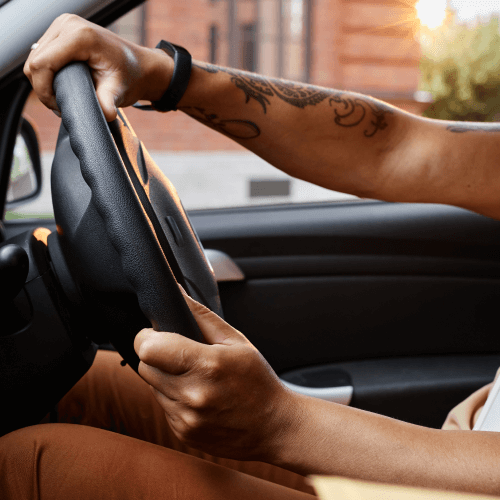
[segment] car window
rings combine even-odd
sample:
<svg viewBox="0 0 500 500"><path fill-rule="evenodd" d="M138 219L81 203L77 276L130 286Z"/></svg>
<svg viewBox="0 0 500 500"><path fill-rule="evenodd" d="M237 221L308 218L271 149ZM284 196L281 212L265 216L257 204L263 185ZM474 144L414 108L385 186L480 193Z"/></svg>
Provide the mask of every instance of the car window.
<svg viewBox="0 0 500 500"><path fill-rule="evenodd" d="M134 42L152 47L163 38L187 48L196 59L257 72L265 75L360 92L382 99L411 113L449 119L495 120L500 118L498 107L492 111L498 97L500 61L498 20L495 3L480 3L463 0L420 0L416 3L384 1L367 2L362 0L315 2L308 0L186 0L182 2L149 0L108 27L113 31ZM263 204L329 201L338 202L353 200L353 196L328 190L288 176L222 135L196 122L180 112L161 113L143 112L130 108L125 112L153 158L177 188L186 210ZM33 202L7 214L12 217L52 214L49 175L60 120L41 105L35 96L30 96L25 111L37 125L41 143L44 184L41 196Z"/></svg>

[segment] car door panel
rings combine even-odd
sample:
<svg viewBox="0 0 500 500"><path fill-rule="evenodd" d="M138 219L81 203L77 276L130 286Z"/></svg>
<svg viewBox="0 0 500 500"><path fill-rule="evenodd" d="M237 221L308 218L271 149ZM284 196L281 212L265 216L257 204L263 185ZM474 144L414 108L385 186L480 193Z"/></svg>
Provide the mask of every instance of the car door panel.
<svg viewBox="0 0 500 500"><path fill-rule="evenodd" d="M350 405L420 424L439 427L452 407L476 389L492 380L499 364L499 339L495 328L500 294L500 223L464 210L448 206L360 202L354 203L248 208L190 213L205 248L216 249L229 255L245 276L244 280L219 283L226 320L247 335L283 379L290 382L293 374L327 367L334 371L343 370L354 384Z"/></svg>
<svg viewBox="0 0 500 500"><path fill-rule="evenodd" d="M284 372L280 376L284 381L308 387L344 386L349 382L353 388L349 404L354 407L378 413L420 425L438 428L442 425L449 411L473 392L492 380L500 363L500 354L484 355L408 356L326 364Z"/></svg>
<svg viewBox="0 0 500 500"><path fill-rule="evenodd" d="M220 287L226 320L246 334L278 372L312 364L379 357L430 354L489 352L498 350L498 339L492 338L492 327L495 323L500 295L500 281L441 277L352 276L324 277L275 278L248 280L243 283L220 283Z"/></svg>

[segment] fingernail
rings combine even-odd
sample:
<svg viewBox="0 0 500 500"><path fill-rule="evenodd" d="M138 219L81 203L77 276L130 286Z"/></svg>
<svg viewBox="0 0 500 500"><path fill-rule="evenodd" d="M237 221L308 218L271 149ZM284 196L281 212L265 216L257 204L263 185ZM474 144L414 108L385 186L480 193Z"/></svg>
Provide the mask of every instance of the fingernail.
<svg viewBox="0 0 500 500"><path fill-rule="evenodd" d="M59 118L61 118L61 113L59 111L55 110L52 109L53 113Z"/></svg>

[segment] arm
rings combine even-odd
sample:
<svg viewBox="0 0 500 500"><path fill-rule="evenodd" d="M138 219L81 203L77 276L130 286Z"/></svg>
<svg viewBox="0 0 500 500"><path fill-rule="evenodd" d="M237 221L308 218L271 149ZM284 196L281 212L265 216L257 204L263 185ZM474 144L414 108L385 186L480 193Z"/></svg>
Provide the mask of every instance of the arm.
<svg viewBox="0 0 500 500"><path fill-rule="evenodd" d="M500 495L500 433L434 430L356 409L296 394L285 387L259 353L244 336L202 305L185 295L186 300L207 342L201 344L172 333L158 332L149 329L141 331L135 339L135 349L140 358L139 373L150 385L172 429L179 439L188 445L216 456L245 460L263 461L303 474L329 474L406 485Z"/></svg>
<svg viewBox="0 0 500 500"><path fill-rule="evenodd" d="M425 428L353 408L330 404L324 401L294 395L293 408L300 416L295 419L296 429L289 434L274 463L302 474L321 473L394 484L499 495L500 491L500 479L497 473L500 456L500 435L493 433L462 431L447 431Z"/></svg>
<svg viewBox="0 0 500 500"><path fill-rule="evenodd" d="M458 126L454 123L420 118L363 95L272 79L232 69L216 67L195 61L189 87L179 105L181 110L208 126L228 136L290 175L329 188L365 197L391 201L448 203L471 209L489 216L500 218L500 205L497 200L500 189L500 170L496 167L500 154L500 126L493 125ZM108 120L115 119L117 106L127 106L141 99L158 100L169 85L173 62L163 51L143 48L122 40L112 33L73 16L60 16L39 41L40 47L32 52L26 63L25 70L41 100L52 109L56 109L52 88L53 73L72 60L86 60L92 68L99 99Z"/></svg>
<svg viewBox="0 0 500 500"><path fill-rule="evenodd" d="M498 195L500 188L500 125L455 123L421 118L364 95L269 78L232 69L218 67L196 62L190 85L181 103L183 111L209 126L229 136L276 167L293 176L327 188L364 197L389 201L442 203L460 206L500 219ZM232 135L229 128L217 124L225 119L249 120L259 130L250 138ZM210 115L218 117L212 121L205 118Z"/></svg>

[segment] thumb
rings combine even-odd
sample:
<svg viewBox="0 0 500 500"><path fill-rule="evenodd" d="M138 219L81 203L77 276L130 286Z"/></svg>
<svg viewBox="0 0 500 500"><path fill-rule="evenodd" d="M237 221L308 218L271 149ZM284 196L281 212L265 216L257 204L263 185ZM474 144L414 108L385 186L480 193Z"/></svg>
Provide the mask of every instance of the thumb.
<svg viewBox="0 0 500 500"><path fill-rule="evenodd" d="M185 291L181 285L179 285L185 300L199 327L207 343L212 344L218 344L231 345L249 343L246 337L240 332L227 323L215 313L203 305L191 298Z"/></svg>
<svg viewBox="0 0 500 500"><path fill-rule="evenodd" d="M107 122L110 122L116 119L117 115L117 103L119 99L119 92L109 83L102 82L104 83L97 84L96 91L97 97L102 110Z"/></svg>

